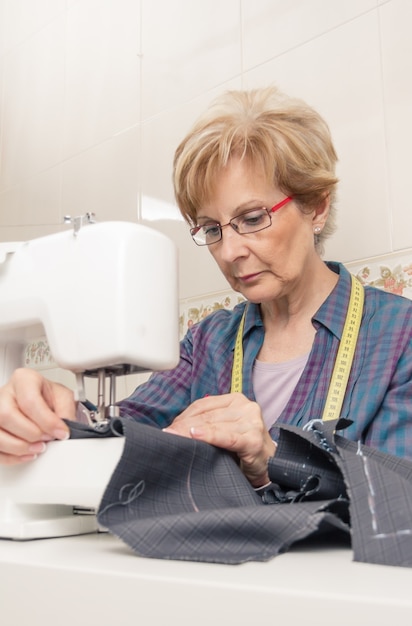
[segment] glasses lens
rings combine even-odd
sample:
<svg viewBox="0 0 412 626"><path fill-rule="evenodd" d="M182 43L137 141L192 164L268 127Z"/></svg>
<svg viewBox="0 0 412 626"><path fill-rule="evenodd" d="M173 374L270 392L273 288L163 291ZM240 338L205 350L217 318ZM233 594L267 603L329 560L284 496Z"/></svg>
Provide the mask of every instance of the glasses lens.
<svg viewBox="0 0 412 626"><path fill-rule="evenodd" d="M191 235L195 242L199 245L209 245L218 241L221 239L221 228L219 224L212 223L214 224L206 224L201 226L197 226L191 229Z"/></svg>
<svg viewBox="0 0 412 626"><path fill-rule="evenodd" d="M246 212L231 220L231 223L235 228L239 234L253 233L268 227L271 223L271 217L265 208L259 208L261 209L256 209Z"/></svg>

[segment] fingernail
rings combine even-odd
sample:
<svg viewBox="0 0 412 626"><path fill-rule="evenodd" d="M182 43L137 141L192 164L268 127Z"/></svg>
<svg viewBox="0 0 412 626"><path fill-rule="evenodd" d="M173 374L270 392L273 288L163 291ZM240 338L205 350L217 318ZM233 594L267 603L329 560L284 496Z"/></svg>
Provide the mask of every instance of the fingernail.
<svg viewBox="0 0 412 626"><path fill-rule="evenodd" d="M193 427L191 428L190 429L190 433L193 439L194 438L202 438L204 435L204 430L198 427Z"/></svg>
<svg viewBox="0 0 412 626"><path fill-rule="evenodd" d="M39 456L36 454L32 454L34 455L24 455L20 457L19 458L19 462L23 463L26 462L34 461Z"/></svg>
<svg viewBox="0 0 412 626"><path fill-rule="evenodd" d="M61 429L55 429L57 430L53 431L54 438L58 440L67 440L69 437L69 432L65 430Z"/></svg>
<svg viewBox="0 0 412 626"><path fill-rule="evenodd" d="M45 452L46 448L46 444L43 442L38 442L30 445L28 449L31 454L35 454L36 455Z"/></svg>
<svg viewBox="0 0 412 626"><path fill-rule="evenodd" d="M46 434L42 435L41 440L41 441L48 442L54 439L53 438L53 437L49 435Z"/></svg>

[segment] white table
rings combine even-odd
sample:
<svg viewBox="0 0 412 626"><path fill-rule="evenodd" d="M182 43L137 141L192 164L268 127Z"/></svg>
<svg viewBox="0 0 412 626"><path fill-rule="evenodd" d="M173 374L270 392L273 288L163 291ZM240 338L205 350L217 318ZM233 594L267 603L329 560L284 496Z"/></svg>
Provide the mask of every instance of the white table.
<svg viewBox="0 0 412 626"><path fill-rule="evenodd" d="M0 618L2 624L23 626L78 625L155 626L159 625L198 626L281 624L309 626L354 626L359 624L388 625L410 625L412 618L412 569L353 563L351 550L345 546L307 543L265 563L254 562L240 565L226 565L156 560L137 557L120 540L105 534L18 542L0 539Z"/></svg>

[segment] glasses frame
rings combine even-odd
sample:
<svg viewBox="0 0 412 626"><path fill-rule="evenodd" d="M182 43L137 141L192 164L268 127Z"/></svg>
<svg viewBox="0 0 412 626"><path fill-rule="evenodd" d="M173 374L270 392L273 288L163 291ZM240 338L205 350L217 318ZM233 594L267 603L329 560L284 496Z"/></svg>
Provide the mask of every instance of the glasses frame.
<svg viewBox="0 0 412 626"><path fill-rule="evenodd" d="M252 234L263 230L270 227L272 223L272 218L271 214L274 213L293 200L293 196L288 196L274 205L270 210L265 207L259 207L252 209L232 218L228 223L222 225L218 222L210 222L209 224L199 225L190 228L190 233L195 244L199 246L210 246L222 240L222 229L225 227L230 225L236 233L243 236L244 235ZM258 209L264 209L267 213L271 221L267 225L247 233L240 233L236 225L236 220L249 213L257 210ZM219 227L220 237L211 243L201 243L196 241L195 237L201 228L207 225Z"/></svg>

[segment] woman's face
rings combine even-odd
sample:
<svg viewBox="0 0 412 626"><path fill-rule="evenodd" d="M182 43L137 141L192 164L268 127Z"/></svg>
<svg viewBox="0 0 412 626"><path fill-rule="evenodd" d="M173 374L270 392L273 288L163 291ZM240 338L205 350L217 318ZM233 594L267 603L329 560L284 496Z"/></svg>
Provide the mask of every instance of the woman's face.
<svg viewBox="0 0 412 626"><path fill-rule="evenodd" d="M298 290L320 261L314 245L314 225L323 226L326 216L322 213L303 214L293 201L286 204L272 215L272 224L264 230L246 235L240 235L230 226L223 227L222 240L209 246L209 250L232 288L241 293L252 302L267 302L292 295L294 290ZM260 207L270 208L285 198L285 194L267 181L263 174L250 168L245 160L232 159L224 170L218 175L213 196L198 210L197 221L200 225L214 220L224 226L232 218L246 211Z"/></svg>

